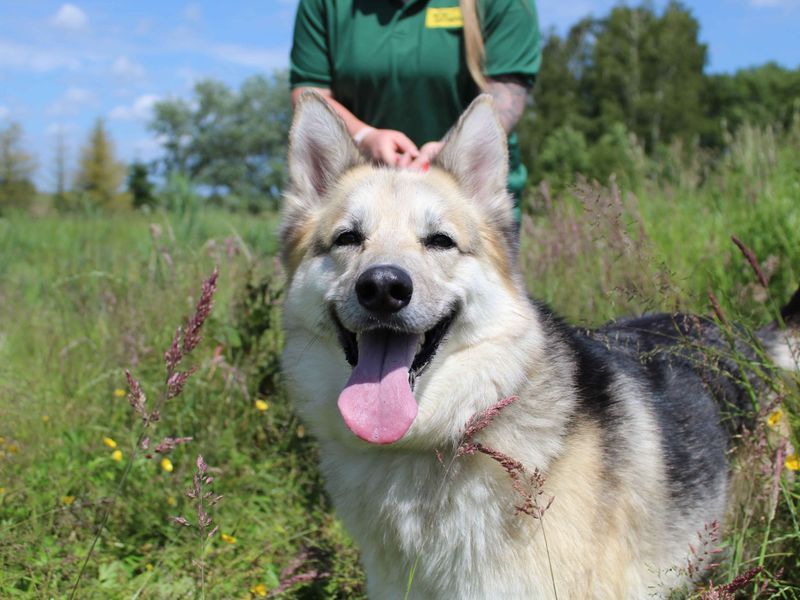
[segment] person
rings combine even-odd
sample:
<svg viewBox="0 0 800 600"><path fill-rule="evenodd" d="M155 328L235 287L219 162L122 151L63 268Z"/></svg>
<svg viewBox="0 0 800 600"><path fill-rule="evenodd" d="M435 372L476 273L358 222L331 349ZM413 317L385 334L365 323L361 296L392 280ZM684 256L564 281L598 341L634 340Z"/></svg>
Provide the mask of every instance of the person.
<svg viewBox="0 0 800 600"><path fill-rule="evenodd" d="M515 200L515 217L519 225L521 196L527 176L513 130L523 112L541 60L538 20L534 0L334 0L299 0L290 63L290 82L294 104L305 90L312 89L321 94L343 119L350 135L364 155L375 162L405 168L422 168L433 160L442 146L442 139L471 101L483 90L493 96L503 127L509 135L509 189Z"/></svg>

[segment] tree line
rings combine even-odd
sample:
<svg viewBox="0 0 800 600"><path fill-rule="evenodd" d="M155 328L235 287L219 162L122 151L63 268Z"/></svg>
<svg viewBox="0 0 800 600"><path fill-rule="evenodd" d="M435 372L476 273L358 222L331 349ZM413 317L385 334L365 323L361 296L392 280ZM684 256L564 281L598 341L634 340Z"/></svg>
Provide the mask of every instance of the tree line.
<svg viewBox="0 0 800 600"><path fill-rule="evenodd" d="M572 180L576 171L602 181L612 174L624 174L641 155L657 159L667 146L675 143L711 154L722 154L731 134L745 124L786 129L800 109L800 69L790 70L773 63L728 74L705 74L709 48L699 40L699 24L689 9L679 2L670 2L660 14L648 2L637 7L615 6L606 17L581 19L563 37L553 32L544 39L542 64L530 108L518 126L525 161L532 173L533 183L545 179L561 183Z"/></svg>
<svg viewBox="0 0 800 600"><path fill-rule="evenodd" d="M732 132L746 124L785 130L800 111L800 68L791 70L772 63L727 74L705 74L709 48L699 40L699 23L685 5L672 1L659 13L650 2L635 7L616 6L605 17L581 19L562 36L552 32L544 37L542 66L529 107L518 126L523 158L529 169L532 187L544 179L557 188L569 185L577 173L603 181L613 174L621 179L655 161L669 148L679 144L684 154L694 152L723 156ZM188 194L235 209L258 210L276 206L286 179L285 148L291 117L291 106L286 72L249 77L237 90L215 80L198 81L190 99L167 99L156 104L148 128L161 141L162 156L151 164L135 163L126 168L114 158L113 144L102 120L98 120L83 149L72 189L65 190L63 143L56 148L56 201L67 207L74 198L104 206L120 198L123 180L127 181L125 196L136 206L169 202L163 198ZM20 125L12 124L0 131L0 207L24 203L34 192L32 177L37 163L22 147Z"/></svg>

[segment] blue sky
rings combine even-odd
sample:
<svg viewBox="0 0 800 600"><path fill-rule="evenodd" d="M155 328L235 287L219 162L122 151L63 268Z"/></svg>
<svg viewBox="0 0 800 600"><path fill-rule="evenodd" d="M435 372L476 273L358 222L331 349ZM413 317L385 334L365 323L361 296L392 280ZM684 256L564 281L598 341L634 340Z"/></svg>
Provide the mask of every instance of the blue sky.
<svg viewBox="0 0 800 600"><path fill-rule="evenodd" d="M193 81L211 76L236 87L245 77L287 66L297 0L276 0L216 2L78 0L68 3L42 0L0 0L0 126L15 120L24 127L26 147L38 157L37 184L46 189L52 186L53 145L58 132L63 130L72 164L95 118L105 117L121 158L150 160L158 155L158 141L145 129L153 103L161 98L190 96ZM773 60L789 68L800 67L800 0L693 0L685 3L701 22L701 40L709 45L709 72L727 72ZM579 18L587 14L604 15L616 3L612 0L537 0L542 28L563 32Z"/></svg>

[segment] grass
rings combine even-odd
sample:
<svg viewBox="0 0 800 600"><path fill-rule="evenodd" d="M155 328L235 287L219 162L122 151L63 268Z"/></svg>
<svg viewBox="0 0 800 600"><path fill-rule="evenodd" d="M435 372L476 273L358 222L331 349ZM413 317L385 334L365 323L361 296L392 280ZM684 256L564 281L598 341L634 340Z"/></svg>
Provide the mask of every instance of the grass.
<svg viewBox="0 0 800 600"><path fill-rule="evenodd" d="M212 210L180 215L124 213L61 216L40 210L36 216L17 212L0 220L0 507L0 596L12 598L67 597L137 440L138 422L125 397L125 368L129 368L153 400L163 385L163 354L182 319L193 310L202 279L217 265L221 273L215 307L192 361L199 367L180 398L166 406L154 436L192 436L170 455L172 471L165 470L158 459L137 458L100 537L76 598L199 598L204 582L207 598L286 597L309 598L362 598L363 580L357 554L322 493L314 446L286 403L279 376L281 274L275 260L277 217L253 217ZM710 314L709 289L729 319L753 327L769 320L800 281L800 167L796 160L800 143L749 132L719 167L673 183L650 179L630 190L604 189L586 182L558 197L534 199L538 210L524 225L521 259L530 290L577 324L594 325L623 314L677 309ZM775 408L759 418L760 428L741 442L753 452L733 457L748 482L749 501L733 514L721 541L727 556L713 580L723 584L754 565L766 569L744 588L745 597L798 598L800 593L800 484L779 464L777 493L773 493L780 438L788 436L797 447L800 406L798 393L786 385L779 426L766 425ZM190 487L198 453L211 465L215 492L225 496L213 513L220 530L199 552L197 537L172 523L169 516L193 513L184 491ZM767 291L760 286L730 236L735 235L755 251L770 279Z"/></svg>

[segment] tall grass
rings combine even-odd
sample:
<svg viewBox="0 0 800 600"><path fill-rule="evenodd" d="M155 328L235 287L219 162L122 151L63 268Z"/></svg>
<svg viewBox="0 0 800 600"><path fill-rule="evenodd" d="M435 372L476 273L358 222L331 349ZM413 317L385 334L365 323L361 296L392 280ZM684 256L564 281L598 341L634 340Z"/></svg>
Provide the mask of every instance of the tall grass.
<svg viewBox="0 0 800 600"><path fill-rule="evenodd" d="M135 419L124 396L124 368L131 368L146 388L163 380L163 348L168 347L177 322L195 306L198 283L217 264L221 270L215 308L194 358L200 369L187 384L180 402L165 409L158 432L194 438L173 451L171 472L155 460L136 459L122 500L115 503L80 586L79 597L179 598L195 596L200 589L197 546L168 517L192 512L183 493L191 480L197 453L221 471L214 492L226 496L213 515L220 532L201 551L208 598L275 597L362 598L363 580L357 554L326 501L316 469L315 446L286 404L277 367L281 276L274 259L276 215L256 217L193 209L171 214L11 215L0 223L0 597L63 597L69 592L126 462L114 457L134 444ZM800 133L785 138L763 130L742 131L719 164L681 158L687 149L676 148L673 167L642 172L604 186L585 181L554 197L538 199L539 212L525 219L521 258L530 291L577 324L592 326L623 314L679 309L711 315L710 290L728 319L753 327L769 321L800 280ZM713 577L720 584L757 565L766 571L744 589L748 596L797 598L800 567L800 486L783 465L775 466L781 438L797 446L800 400L791 383L780 388L782 405L767 404L755 430L740 440L749 453L734 455L735 468L749 484L749 498L731 518L721 541L726 557ZM747 262L729 239L734 234L753 250L770 280L766 290L756 282ZM765 580L774 592L759 591ZM103 438L116 442L113 452Z"/></svg>

